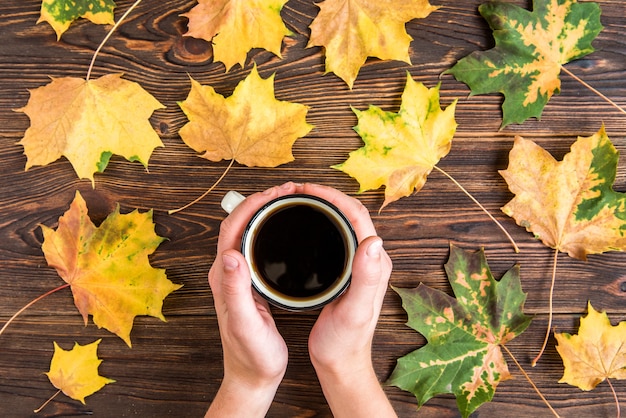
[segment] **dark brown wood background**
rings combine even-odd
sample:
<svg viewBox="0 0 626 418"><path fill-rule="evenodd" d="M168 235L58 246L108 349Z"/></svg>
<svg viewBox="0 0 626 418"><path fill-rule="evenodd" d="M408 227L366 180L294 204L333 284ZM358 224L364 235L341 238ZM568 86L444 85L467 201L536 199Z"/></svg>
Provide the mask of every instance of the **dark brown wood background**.
<svg viewBox="0 0 626 418"><path fill-rule="evenodd" d="M253 50L244 69L237 66L227 73L221 63L213 63L210 43L182 36L188 22L180 15L195 6L194 0L144 1L107 43L97 61L93 77L122 71L126 79L138 82L168 108L154 112L151 122L166 146L156 150L146 169L115 156L104 174L97 175L95 190L89 181L77 179L69 162L63 158L49 165L24 171L26 159L18 142L30 124L27 116L13 111L26 105L31 90L49 83L49 77L85 77L89 61L108 28L82 20L72 25L59 43L47 23L36 25L41 1L3 0L0 8L0 238L0 324L33 298L63 283L42 257L40 223L54 228L78 189L85 196L93 220L98 223L120 203L122 212L153 209L157 232L167 238L151 258L154 267L165 268L170 279L185 286L164 300L165 323L150 317L138 317L132 332L132 350L117 337L90 324L84 327L68 289L52 295L30 308L0 336L0 416L26 417L56 391L43 373L48 370L55 340L66 349L100 339L101 374L117 381L88 398L86 406L61 395L38 416L69 416L93 413L96 417L202 417L217 389L222 375L221 348L207 275L215 253L219 223L225 217L218 204L225 191L233 189L248 194L288 181L322 183L356 196L358 182L328 166L344 161L362 142L352 129L357 120L349 106L364 110L370 103L397 112L407 74L431 87L441 82L441 102L444 107L459 97L456 118L459 124L451 152L438 165L458 180L504 224L522 249L517 255L502 233L454 184L434 171L420 193L391 204L378 215L384 189L357 195L368 208L395 266L390 282L397 287L415 287L420 283L451 292L443 269L452 243L469 250L484 247L493 273L498 278L516 263L521 264L523 289L528 293L526 312L535 318L527 332L507 345L562 417L615 416L615 404L606 382L589 393L558 382L564 371L552 337L540 363L534 370L529 363L539 350L547 324L548 293L553 253L498 210L512 197L498 171L506 167L515 134L533 139L560 159L577 137L593 135L603 124L618 150L626 152L626 117L567 75L562 75L562 93L552 98L540 119L501 129L501 95L468 96L468 87L441 73L470 52L494 46L490 30L476 10L481 0L433 1L444 7L427 18L409 22L412 64L368 59L351 90L333 74L324 75L322 48L306 48L310 24L318 10L312 0L290 0L281 14L294 35L284 40L282 60L262 50ZM213 163L200 159L176 134L187 120L176 103L187 98L190 76L228 96L251 69L253 60L264 78L275 72L276 98L311 106L307 119L316 128L294 144L295 161L275 169L235 167L206 199L179 214L167 215L167 210L181 206L201 194L218 178L229 162ZM556 330L575 333L588 300L598 309L607 310L614 323L626 319L626 253L594 254L586 263L559 254L554 304ZM307 335L318 314L275 311L275 319L290 348L290 366L269 413L271 417L331 416L307 354ZM596 52L566 67L626 107L626 1L601 0L603 30L594 42ZM425 344L424 338L405 325L406 317L397 294L388 290L374 344L375 367L381 382L391 375L396 359ZM492 402L479 408L475 416L548 416L552 415L510 360L514 379L501 383ZM418 411L414 395L392 387L384 388L400 416L458 417L454 396L437 396ZM626 161L622 156L614 189L626 192ZM626 402L626 382L614 381L621 402ZM132 4L131 0L119 0L116 19ZM515 2L526 8L532 7L530 0Z"/></svg>

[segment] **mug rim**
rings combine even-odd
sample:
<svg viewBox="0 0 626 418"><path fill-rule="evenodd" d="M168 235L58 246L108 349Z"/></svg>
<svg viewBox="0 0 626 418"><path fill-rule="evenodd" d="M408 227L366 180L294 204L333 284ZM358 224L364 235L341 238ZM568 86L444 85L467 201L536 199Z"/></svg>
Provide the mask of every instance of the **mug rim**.
<svg viewBox="0 0 626 418"><path fill-rule="evenodd" d="M253 287L257 293L274 306L287 310L294 311L312 310L320 308L334 300L344 293L351 281L352 273L352 265L358 242L353 226L345 214L337 207L326 199L313 195L301 193L296 193L282 196L275 198L261 206L250 219L245 228L241 240L241 251L249 267ZM347 257L346 264L340 279L335 281L332 286L315 296L298 298L285 295L262 283L259 272L255 269L249 255L253 242L252 229L266 219L266 214L275 207L290 206L310 202L316 207L321 208L326 212L332 212L332 214L326 213L326 215L334 217L338 228L346 241L346 247Z"/></svg>

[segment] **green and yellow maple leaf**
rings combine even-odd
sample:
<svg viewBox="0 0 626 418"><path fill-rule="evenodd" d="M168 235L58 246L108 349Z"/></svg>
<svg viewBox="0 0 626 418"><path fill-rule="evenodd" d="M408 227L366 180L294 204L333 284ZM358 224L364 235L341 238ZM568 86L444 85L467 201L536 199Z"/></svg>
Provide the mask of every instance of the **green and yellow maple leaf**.
<svg viewBox="0 0 626 418"><path fill-rule="evenodd" d="M360 183L360 192L385 186L385 198L381 209L390 203L420 190L425 183L428 175L441 158L448 154L457 125L454 116L456 100L443 111L439 102L439 86L429 89L407 75L407 81L402 97L402 103L398 113L387 112L373 105L366 112L353 109L358 119L358 125L354 128L364 141L364 146L350 153L349 158L343 163L332 167L351 175Z"/></svg>
<svg viewBox="0 0 626 418"><path fill-rule="evenodd" d="M326 49L325 72L333 72L352 88L359 71L368 57L375 57L384 60L399 60L410 64L409 45L412 39L406 32L405 24L413 19L426 17L439 7L430 5L429 0L415 0L411 1L399 0L326 0L319 4L320 11L310 26L311 32L308 47L321 46Z"/></svg>
<svg viewBox="0 0 626 418"><path fill-rule="evenodd" d="M522 123L531 117L540 118L544 107L552 96L560 92L559 76L562 66L571 61L582 57L594 51L591 43L603 28L600 22L600 7L594 2L578 3L574 0L534 0L532 13L509 2L489 1L479 6L480 13L489 22L497 46L487 51L477 51L462 59L445 73L450 73L470 87L472 95L491 93L502 93L505 97L502 107L503 114L502 127L515 123Z"/></svg>
<svg viewBox="0 0 626 418"><path fill-rule="evenodd" d="M518 266L513 267L497 282L492 275L483 251L468 252L451 245L449 261L444 266L455 297L421 284L415 289L393 288L401 296L403 305L408 315L407 325L427 337L426 345L398 359L397 365L387 383L413 393L421 406L437 394L454 393L461 416L467 417L481 405L491 400L499 383L509 378L510 374L500 347L522 333L532 320L522 312L526 297L521 288Z"/></svg>
<svg viewBox="0 0 626 418"><path fill-rule="evenodd" d="M615 180L619 155L602 126L597 133L589 137L579 137L560 163L533 141L517 136L511 153L508 169L500 171L515 197L502 208L504 213L514 218L518 225L523 226L537 237L546 245L559 251L566 252L572 257L585 260L587 255L614 250L626 250L626 193L615 192L612 187Z"/></svg>
<svg viewBox="0 0 626 418"><path fill-rule="evenodd" d="M150 264L148 257L164 239L155 234L152 211L140 213L136 210L127 214L120 214L119 206L97 227L90 221L84 200L78 191L68 211L59 219L59 227L55 230L42 225L44 239L42 249L49 266L55 268L61 278L70 285L76 305L86 324L91 314L95 324L117 335L131 347L130 332L136 315L148 315L166 321L161 311L164 297L183 286L174 284L166 277L165 270L153 268Z"/></svg>
<svg viewBox="0 0 626 418"><path fill-rule="evenodd" d="M69 160L79 178L90 179L94 184L94 173L103 172L113 154L121 155L130 161L139 161L146 167L154 148L164 146L148 120L155 110L165 107L138 84L122 79L120 74L108 74L94 81L68 77L54 79L47 85L30 91L30 98L26 106L17 110L28 115L31 121L31 125L20 142L27 157L26 170L35 165L46 165L64 156Z"/></svg>
<svg viewBox="0 0 626 418"><path fill-rule="evenodd" d="M280 57L283 38L291 34L285 25L280 14L283 6L288 0L198 0L198 4L187 13L182 15L188 18L188 32L184 35L206 40L213 43L214 60L224 63L227 71L236 64L244 66L247 54L252 48L262 48Z"/></svg>
<svg viewBox="0 0 626 418"><path fill-rule="evenodd" d="M579 330L577 336L566 333L554 333L558 344L556 348L563 361L564 367L564 373L559 383L567 383L586 391L594 389L598 384L607 379L612 378L620 380L626 378L626 321L620 322L617 326L612 326L607 314L596 311L589 301L587 316L581 318Z"/></svg>
<svg viewBox="0 0 626 418"><path fill-rule="evenodd" d="M114 24L114 14L115 2L112 0L42 0L39 23L44 21L49 23L55 31L57 35L57 40L61 38L62 34L68 29L72 22L80 18L85 18L96 24Z"/></svg>
<svg viewBox="0 0 626 418"><path fill-rule="evenodd" d="M187 99L179 104L190 121L179 130L180 136L187 145L196 151L202 153L202 157L215 162L223 160L234 160L247 166L275 167L293 160L292 146L298 138L306 135L313 127L306 122L307 106L300 104L277 100L274 95L274 74L265 80L260 77L255 66L249 75L237 85L232 95L226 98L218 93L210 86L203 86L195 80L191 80L192 87Z"/></svg>
<svg viewBox="0 0 626 418"><path fill-rule="evenodd" d="M107 384L115 382L114 380L100 376L98 370L102 360L97 357L97 349L101 339L83 346L76 343L71 350L64 350L54 341L54 353L50 365L50 370L46 374L53 385L58 389L71 398L79 401L85 405L85 397L89 396L98 391Z"/></svg>

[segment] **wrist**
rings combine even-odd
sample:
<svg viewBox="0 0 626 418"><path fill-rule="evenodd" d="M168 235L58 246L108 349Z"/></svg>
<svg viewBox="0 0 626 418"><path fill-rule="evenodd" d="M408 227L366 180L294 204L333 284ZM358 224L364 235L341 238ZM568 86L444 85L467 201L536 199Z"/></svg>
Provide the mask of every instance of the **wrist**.
<svg viewBox="0 0 626 418"><path fill-rule="evenodd" d="M244 379L229 378L225 376L215 397L206 415L206 418L211 417L265 417L272 403L281 380L249 382Z"/></svg>
<svg viewBox="0 0 626 418"><path fill-rule="evenodd" d="M366 364L352 369L337 367L332 368L320 367L316 369L321 388L335 418L349 418L357 416L375 416L385 418L393 418L397 417L382 388L371 363Z"/></svg>

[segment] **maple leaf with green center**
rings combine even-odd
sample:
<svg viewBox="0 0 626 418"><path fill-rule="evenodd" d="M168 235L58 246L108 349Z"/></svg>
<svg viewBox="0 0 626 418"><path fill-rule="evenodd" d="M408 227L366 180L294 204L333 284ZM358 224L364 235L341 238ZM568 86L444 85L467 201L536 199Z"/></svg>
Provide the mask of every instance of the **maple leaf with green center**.
<svg viewBox="0 0 626 418"><path fill-rule="evenodd" d="M620 322L617 326L612 326L607 314L596 311L589 301L587 316L581 318L579 330L577 336L566 333L554 333L558 344L556 348L563 361L564 367L564 373L559 383L567 383L586 391L592 390L600 383L608 378L626 379L626 322Z"/></svg>
<svg viewBox="0 0 626 418"><path fill-rule="evenodd" d="M448 154L457 125L454 116L457 99L443 111L439 103L439 86L429 89L407 75L407 81L402 97L402 103L398 113L387 112L373 105L366 112L353 109L358 119L358 125L354 128L364 141L364 146L350 153L349 158L343 163L332 167L351 175L360 183L360 192L385 186L385 198L381 209L390 203L420 190L425 183L428 175L441 158Z"/></svg>
<svg viewBox="0 0 626 418"><path fill-rule="evenodd" d="M405 27L406 22L418 18L424 18L439 7L430 5L428 0L326 0L319 4L320 11L310 26L311 32L308 47L321 46L326 50L326 71L334 73L352 87L360 69L368 57L374 57L384 60L399 60L410 64L409 46L412 39L407 33Z"/></svg>
<svg viewBox="0 0 626 418"><path fill-rule="evenodd" d="M98 391L107 384L115 382L114 380L100 376L98 370L102 360L97 357L97 349L101 339L94 342L83 346L76 343L71 350L64 350L54 341L54 353L50 365L50 370L46 374L53 385L58 389L71 398L79 401L85 405L84 398Z"/></svg>
<svg viewBox="0 0 626 418"><path fill-rule="evenodd" d="M593 2L578 3L574 0L534 0L532 12L506 2L490 1L479 6L480 13L489 22L497 46L487 51L477 51L462 59L445 73L450 73L469 86L473 95L499 92L504 95L502 128L511 123L521 123L532 117L540 118L543 109L553 94L561 92L559 76L562 66L571 61L582 57L594 51L591 43L603 28L600 22L600 7Z"/></svg>
<svg viewBox="0 0 626 418"><path fill-rule="evenodd" d="M28 115L31 121L31 125L20 142L27 157L26 170L35 165L46 165L64 156L69 160L79 178L90 179L94 184L94 173L103 172L113 154L121 155L130 161L140 161L145 167L154 149L164 145L150 123L149 119L154 110L165 107L138 84L122 79L120 74L108 74L96 80L87 80L70 77L54 79L47 85L30 91L30 98L26 106L17 110Z"/></svg>
<svg viewBox="0 0 626 418"><path fill-rule="evenodd" d="M114 14L115 2L112 0L43 0L41 6L40 17L37 23L45 21L49 23L55 31L57 35L57 40L61 38L62 34L68 29L72 22L79 18L85 18L96 24L114 24Z"/></svg>
<svg viewBox="0 0 626 418"><path fill-rule="evenodd" d="M516 196L502 208L504 213L514 218L518 225L525 227L546 245L559 251L566 252L572 257L585 260L587 255L613 250L626 250L626 193L615 192L612 187L615 180L619 155L602 126L597 133L589 137L579 137L560 163L533 141L517 136L510 154L509 168L500 172L506 181L510 190Z"/></svg>
<svg viewBox="0 0 626 418"><path fill-rule="evenodd" d="M261 79L255 65L249 75L237 85L232 95L226 98L219 94L210 86L203 86L191 79L192 87L186 100L178 103L190 121L180 129L179 133L184 142L195 151L203 153L202 157L211 161L234 160L247 166L275 167L293 160L292 146L298 138L306 135L313 127L306 122L307 106L300 104L277 100L274 95L274 74L266 79Z"/></svg>
<svg viewBox="0 0 626 418"><path fill-rule="evenodd" d="M55 230L42 225L44 240L42 247L48 266L55 268L61 278L70 285L76 306L87 325L88 315L92 315L95 324L117 335L131 347L130 332L136 315L149 315L166 321L161 311L164 297L183 286L174 284L166 278L165 270L153 268L150 264L148 257L164 239L155 234L152 211L140 213L136 210L127 214L120 214L119 206L97 228L89 219L85 201L77 190L75 198L67 211L59 220L59 227Z"/></svg>
<svg viewBox="0 0 626 418"><path fill-rule="evenodd" d="M262 48L280 57L283 38L291 34L284 24L280 14L283 6L288 0L198 0L198 4L187 13L182 15L188 18L188 32L184 35L206 40L213 43L214 60L224 63L227 71L236 64L244 66L247 54L252 48Z"/></svg>
<svg viewBox="0 0 626 418"><path fill-rule="evenodd" d="M509 378L510 374L500 347L522 333L532 320L522 312L526 297L521 288L518 266L513 267L498 282L492 277L483 250L475 252L464 251L452 245L445 269L456 299L440 291L421 284L415 289L393 288L401 296L403 305L408 315L407 325L425 336L428 342L425 346L398 359L397 365L387 383L413 393L416 397L420 406L436 395L450 393L456 396L458 407L463 417L467 417L482 404L491 400L499 383Z"/></svg>

